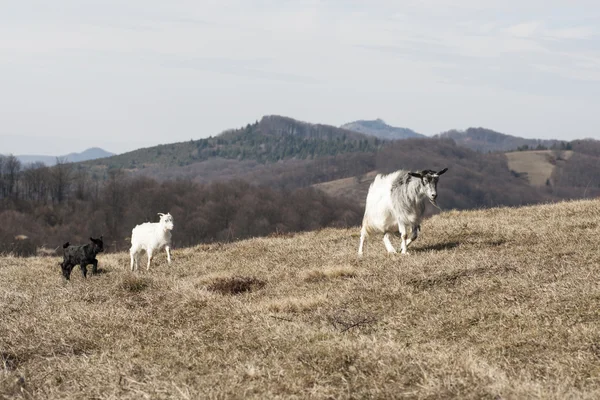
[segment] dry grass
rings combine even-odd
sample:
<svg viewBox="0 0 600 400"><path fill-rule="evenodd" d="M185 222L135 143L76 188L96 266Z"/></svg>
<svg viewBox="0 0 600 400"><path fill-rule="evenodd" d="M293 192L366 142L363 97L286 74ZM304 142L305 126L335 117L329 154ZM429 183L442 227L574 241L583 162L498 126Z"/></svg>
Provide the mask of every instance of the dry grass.
<svg viewBox="0 0 600 400"><path fill-rule="evenodd" d="M363 259L356 258L356 230L324 230L290 237L255 239L232 244L174 251L174 263L169 267L163 254L149 272L128 273L128 254L100 254L101 273L84 281L76 269L69 284L62 281L57 259L0 257L0 398L80 399L177 398L468 398L511 399L536 398L563 399L600 398L600 286L598 282L600 201L580 201L523 208L442 213L426 221L410 256L386 255L380 238L370 240Z"/></svg>
<svg viewBox="0 0 600 400"><path fill-rule="evenodd" d="M354 200L358 199L360 204L364 205L369 187L378 173L378 171L371 171L357 178L353 177L339 179L311 185L334 197L343 197L350 198Z"/></svg>
<svg viewBox="0 0 600 400"><path fill-rule="evenodd" d="M509 168L519 173L526 173L531 185L536 186L544 186L546 182L551 176L557 162L563 162L571 157L573 151L561 151L560 153L564 160L556 160L553 150L537 150L535 151L524 151L510 152L506 153Z"/></svg>

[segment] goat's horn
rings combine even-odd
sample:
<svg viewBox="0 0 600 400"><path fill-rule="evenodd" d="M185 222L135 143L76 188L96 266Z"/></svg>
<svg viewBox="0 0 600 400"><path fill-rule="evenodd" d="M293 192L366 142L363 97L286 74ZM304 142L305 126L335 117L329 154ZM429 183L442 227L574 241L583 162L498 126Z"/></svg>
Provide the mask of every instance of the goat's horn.
<svg viewBox="0 0 600 400"><path fill-rule="evenodd" d="M158 215L162 216L166 215L162 213L157 213Z"/></svg>

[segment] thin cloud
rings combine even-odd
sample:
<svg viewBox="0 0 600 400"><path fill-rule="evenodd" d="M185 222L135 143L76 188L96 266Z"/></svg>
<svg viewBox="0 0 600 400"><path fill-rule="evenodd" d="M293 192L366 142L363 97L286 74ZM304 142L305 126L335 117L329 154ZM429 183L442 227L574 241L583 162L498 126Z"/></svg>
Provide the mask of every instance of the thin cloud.
<svg viewBox="0 0 600 400"><path fill-rule="evenodd" d="M320 80L309 76L305 76L288 73L284 73L255 66L248 66L248 64L257 64L256 60L229 59L221 58L217 59L205 58L198 58L196 59L173 63L165 63L164 66L175 68L186 68L204 71L208 71L221 74L232 75L240 77L257 78L263 80L297 84L317 84L321 82Z"/></svg>
<svg viewBox="0 0 600 400"><path fill-rule="evenodd" d="M595 136L600 117L590 100L597 96L600 65L600 5L597 1L519 0L484 2L473 0L395 0L351 1L207 1L177 0L167 3L155 0L60 2L60 8L40 1L33 8L29 2L11 2L0 15L0 118L3 122L2 133L59 136L93 142L97 139L119 143L124 136L150 144L208 136L270 114L282 114L313 122L339 124L376 114L393 123L427 133L436 133L454 126L480 125L530 137L548 137L575 134L563 128L572 120L578 120L578 136ZM117 152L132 149L125 144L110 149ZM34 146L39 143L24 139L22 144Z"/></svg>

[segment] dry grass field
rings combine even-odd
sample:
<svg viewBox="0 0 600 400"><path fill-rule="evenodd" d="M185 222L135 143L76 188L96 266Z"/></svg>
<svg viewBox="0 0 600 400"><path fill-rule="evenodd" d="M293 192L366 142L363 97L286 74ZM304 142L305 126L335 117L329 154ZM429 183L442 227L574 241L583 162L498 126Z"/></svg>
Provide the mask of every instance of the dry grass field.
<svg viewBox="0 0 600 400"><path fill-rule="evenodd" d="M518 151L505 153L508 161L508 165L510 169L519 173L526 173L530 184L534 186L544 186L551 175L557 163L563 163L570 158L573 152L569 151L560 151L561 159L557 160L553 150L535 150L533 151Z"/></svg>
<svg viewBox="0 0 600 400"><path fill-rule="evenodd" d="M358 229L323 231L174 250L172 266L167 266L164 253L149 272L129 273L127 254L99 254L101 273L84 281L76 268L69 283L61 278L58 258L0 258L0 398L73 399L322 398L600 399L600 228L600 200L528 207L442 213L427 220L409 255L386 255L380 237L369 240L364 258L357 259Z"/></svg>

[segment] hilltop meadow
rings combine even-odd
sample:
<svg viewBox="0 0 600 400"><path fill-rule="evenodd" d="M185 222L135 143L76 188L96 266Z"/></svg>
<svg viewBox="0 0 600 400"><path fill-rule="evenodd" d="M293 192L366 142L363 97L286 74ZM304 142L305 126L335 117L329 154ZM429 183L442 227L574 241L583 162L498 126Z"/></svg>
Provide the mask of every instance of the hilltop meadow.
<svg viewBox="0 0 600 400"><path fill-rule="evenodd" d="M346 398L591 399L600 398L600 288L598 284L600 200L586 200L528 207L444 212L426 220L409 256L386 254L380 237L370 238L363 258L357 258L358 228L324 230L252 239L226 244L212 243L173 251L173 263L168 266L163 252L149 271L130 273L128 253L99 254L101 273L84 280L76 267L69 283L61 279L58 257L0 257L0 398L78 399L311 398Z"/></svg>

